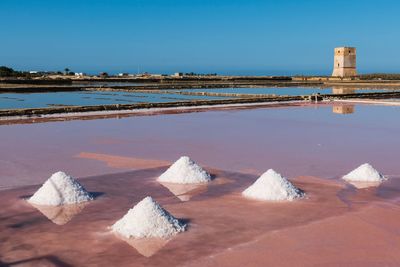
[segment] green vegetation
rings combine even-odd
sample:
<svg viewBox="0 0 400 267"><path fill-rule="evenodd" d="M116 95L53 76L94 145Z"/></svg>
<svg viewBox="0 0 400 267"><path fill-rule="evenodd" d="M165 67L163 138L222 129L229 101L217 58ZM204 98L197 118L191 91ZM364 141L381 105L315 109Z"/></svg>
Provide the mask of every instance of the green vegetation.
<svg viewBox="0 0 400 267"><path fill-rule="evenodd" d="M370 74L363 74L357 76L362 80L400 80L400 74L377 73L374 73Z"/></svg>
<svg viewBox="0 0 400 267"><path fill-rule="evenodd" d="M0 66L0 78L10 77L13 78L20 77L24 78L28 78L38 76L38 74L32 74L28 72L18 71L17 71L12 68L5 66Z"/></svg>
<svg viewBox="0 0 400 267"><path fill-rule="evenodd" d="M0 78L23 78L27 79L51 75L60 75L64 74L60 71L50 71L46 72L42 71L37 72L19 71L17 71L12 68L5 66L0 66ZM73 72L69 72L66 74L70 75L74 75L75 73Z"/></svg>
<svg viewBox="0 0 400 267"><path fill-rule="evenodd" d="M19 72L14 71L13 69L5 66L0 66L0 77L10 77L17 76Z"/></svg>

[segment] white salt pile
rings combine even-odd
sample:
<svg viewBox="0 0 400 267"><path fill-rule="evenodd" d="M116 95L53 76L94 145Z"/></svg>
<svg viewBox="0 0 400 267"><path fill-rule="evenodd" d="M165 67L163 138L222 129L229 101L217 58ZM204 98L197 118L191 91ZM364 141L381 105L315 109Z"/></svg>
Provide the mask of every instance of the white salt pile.
<svg viewBox="0 0 400 267"><path fill-rule="evenodd" d="M155 201L150 197L146 197L127 212L127 214L118 221L111 227L113 231L127 238L133 237L136 238L151 238L149 237L167 238L185 230L186 225L180 222L165 210Z"/></svg>
<svg viewBox="0 0 400 267"><path fill-rule="evenodd" d="M278 173L271 169L270 169L262 175L249 187L245 190L242 194L246 197L259 200L270 201L293 201L294 199L304 197L305 194L299 189L292 184L285 178Z"/></svg>
<svg viewBox="0 0 400 267"><path fill-rule="evenodd" d="M93 198L75 179L68 175L63 172L57 172L52 175L36 192L28 201L33 204L42 205L57 206L67 204L74 204L81 203L87 201L93 200Z"/></svg>
<svg viewBox="0 0 400 267"><path fill-rule="evenodd" d="M193 184L206 183L211 181L211 176L205 171L197 164L187 156L184 156L179 159L164 172L158 179L159 182L175 183L182 184Z"/></svg>
<svg viewBox="0 0 400 267"><path fill-rule="evenodd" d="M381 182L387 179L369 164L365 163L360 166L343 177L344 180L356 182Z"/></svg>

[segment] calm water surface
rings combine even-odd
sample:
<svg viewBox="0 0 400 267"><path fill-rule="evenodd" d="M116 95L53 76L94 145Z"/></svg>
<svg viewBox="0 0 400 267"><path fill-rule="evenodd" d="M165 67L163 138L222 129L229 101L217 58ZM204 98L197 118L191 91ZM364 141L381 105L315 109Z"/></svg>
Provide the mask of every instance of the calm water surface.
<svg viewBox="0 0 400 267"><path fill-rule="evenodd" d="M231 97L200 96L175 94L172 90L166 90L164 94L139 93L121 92L88 91L68 92L38 93L0 93L0 109L35 108L42 108L54 106L83 106L96 105L119 104L153 103L156 102L169 102L199 100L207 100L226 99ZM350 89L341 87L324 89L316 88L308 88L293 87L289 88L226 88L220 89L216 88L212 89L189 89L183 90L189 92L206 92L227 93L279 95L308 95L316 93L324 94L363 93L394 91L396 89Z"/></svg>
<svg viewBox="0 0 400 267"><path fill-rule="evenodd" d="M81 91L77 92L64 92L42 93L0 93L0 109L34 108L39 108L55 106L87 106L96 105L119 104L129 104L163 102L171 102L197 100L206 100L221 99L225 97L192 96L182 95L170 93L168 94L132 93L126 92L114 92L92 91Z"/></svg>
<svg viewBox="0 0 400 267"><path fill-rule="evenodd" d="M38 183L55 171L64 170L78 177L112 172L107 165L96 161L76 158L82 152L87 152L167 161L171 162L183 155L188 155L203 164L220 169L237 171L254 170L258 173L272 167L291 177L302 174L329 177L340 175L362 163L369 162L387 174L400 174L398 163L400 122L399 118L400 106L385 106L337 104L333 105L312 105L304 107L256 108L243 110L213 111L170 115L138 116L93 120L81 120L18 125L0 126L0 188Z"/></svg>
<svg viewBox="0 0 400 267"><path fill-rule="evenodd" d="M251 258L259 257L260 264L251 266L276 266L283 258L290 259L296 253L295 262L285 266L327 266L318 260L322 257L334 261L336 266L345 266L352 259L360 260L353 266L398 266L400 241L396 236L399 226L400 171L398 162L400 121L400 107L339 104L334 103L292 107L243 109L105 119L101 120L82 120L0 126L0 204L0 266L230 266L234 266L233 262L247 257L248 253L239 254L242 248L253 253ZM135 204L147 195L151 195L174 216L189 222L188 231L160 244L145 244L119 238L111 234L108 227L121 217ZM78 178L89 191L97 193L98 199L86 205L67 209L50 209L30 206L22 198L32 194L50 174L60 169ZM290 203L263 203L242 198L240 193L262 173L272 167L289 178L309 195L306 199ZM217 177L209 185L186 191L157 183L156 179L170 164L182 155L189 155ZM343 183L340 177L364 162L369 162L391 179L377 188L357 190ZM213 261L222 257L227 260L222 265ZM278 258L265 265L274 255ZM250 266L246 262L235 266Z"/></svg>

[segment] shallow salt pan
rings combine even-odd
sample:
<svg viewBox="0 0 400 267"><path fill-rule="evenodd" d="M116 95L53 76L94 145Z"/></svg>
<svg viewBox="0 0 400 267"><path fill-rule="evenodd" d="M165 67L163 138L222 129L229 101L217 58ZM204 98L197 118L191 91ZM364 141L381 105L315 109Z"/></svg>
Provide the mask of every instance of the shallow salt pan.
<svg viewBox="0 0 400 267"><path fill-rule="evenodd" d="M301 198L305 196L304 192L297 188L281 175L273 170L274 169L270 169L259 177L252 185L242 192L243 196L253 199L267 201L292 201L298 198Z"/></svg>

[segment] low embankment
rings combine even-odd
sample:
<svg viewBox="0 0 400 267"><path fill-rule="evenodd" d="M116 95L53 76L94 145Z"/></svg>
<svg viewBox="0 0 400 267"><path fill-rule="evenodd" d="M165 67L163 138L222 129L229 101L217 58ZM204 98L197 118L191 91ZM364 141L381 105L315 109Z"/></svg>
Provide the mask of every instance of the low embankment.
<svg viewBox="0 0 400 267"><path fill-rule="evenodd" d="M0 117L19 116L33 116L55 114L88 112L111 111L135 110L140 109L163 108L185 107L202 106L224 105L233 104L244 104L255 103L272 102L295 101L301 101L306 99L302 96L282 96L280 97L269 97L247 98L226 99L220 100L205 100L183 101L178 102L156 103L119 104L104 105L88 106L75 106L55 107L43 108L21 109L16 109L0 110Z"/></svg>
<svg viewBox="0 0 400 267"><path fill-rule="evenodd" d="M74 106L52 107L42 108L16 109L0 110L0 117L23 116L37 116L53 114L74 113L93 112L116 111L120 111L144 109L161 108L191 107L200 106L230 105L231 104L247 104L258 103L279 102L302 101L340 100L351 99L381 99L400 98L400 91L390 91L392 92L368 93L346 94L339 95L331 94L321 95L317 94L313 95L293 96L275 96L257 95L242 97L237 97L229 99L211 100L196 100L190 101L168 102L125 104L95 105L97 106ZM226 96L225 94L221 94L221 96Z"/></svg>

